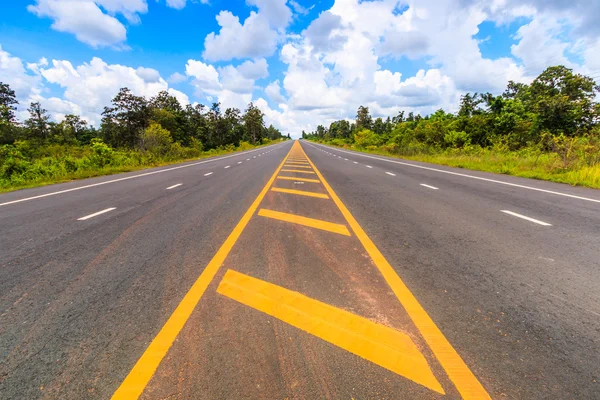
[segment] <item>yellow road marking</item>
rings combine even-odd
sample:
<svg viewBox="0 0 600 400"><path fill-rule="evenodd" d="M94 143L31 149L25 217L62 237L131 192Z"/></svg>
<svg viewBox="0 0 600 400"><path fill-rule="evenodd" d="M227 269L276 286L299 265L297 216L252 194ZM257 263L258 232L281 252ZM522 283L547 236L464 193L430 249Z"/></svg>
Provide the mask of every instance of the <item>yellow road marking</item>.
<svg viewBox="0 0 600 400"><path fill-rule="evenodd" d="M125 379L113 395L112 400L128 399L136 399L140 396L179 333L189 318L192 312L200 300L207 287L212 280L251 218L276 178L286 159L283 160L265 186L222 245L187 293Z"/></svg>
<svg viewBox="0 0 600 400"><path fill-rule="evenodd" d="M298 190L288 189L275 187L271 187L271 191L276 192L292 194L300 195L304 196L320 198L325 199L329 199L329 196L326 194L313 192Z"/></svg>
<svg viewBox="0 0 600 400"><path fill-rule="evenodd" d="M291 172L302 173L309 174L313 174L316 172L308 171L299 170L291 169L283 169L280 171L285 172Z"/></svg>
<svg viewBox="0 0 600 400"><path fill-rule="evenodd" d="M464 400L483 400L491 398L482 385L421 305L379 250L367 235L309 158L309 162L329 194L340 210L353 231L371 258L398 299L405 309L455 386Z"/></svg>
<svg viewBox="0 0 600 400"><path fill-rule="evenodd" d="M433 374L426 360L408 335L401 332L313 299L301 294L229 269L217 288L217 292L250 307L254 308L324 340L441 394L445 394L444 390Z"/></svg>
<svg viewBox="0 0 600 400"><path fill-rule="evenodd" d="M257 215L265 217L271 218L287 222L295 223L301 225L323 230L340 234L350 237L350 233L345 225L338 224L320 220L287 213L286 213L265 209L260 209Z"/></svg>
<svg viewBox="0 0 600 400"><path fill-rule="evenodd" d="M309 165L309 163L307 162L293 161L289 161L289 159L286 163L286 165Z"/></svg>
<svg viewBox="0 0 600 400"><path fill-rule="evenodd" d="M298 181L303 182L320 183L320 181L316 179L302 178L293 177L289 176L281 176L281 175L276 178L278 179L285 180Z"/></svg>
<svg viewBox="0 0 600 400"><path fill-rule="evenodd" d="M285 166L285 167L290 168L297 168L309 169L313 168L309 165L302 165L286 163Z"/></svg>

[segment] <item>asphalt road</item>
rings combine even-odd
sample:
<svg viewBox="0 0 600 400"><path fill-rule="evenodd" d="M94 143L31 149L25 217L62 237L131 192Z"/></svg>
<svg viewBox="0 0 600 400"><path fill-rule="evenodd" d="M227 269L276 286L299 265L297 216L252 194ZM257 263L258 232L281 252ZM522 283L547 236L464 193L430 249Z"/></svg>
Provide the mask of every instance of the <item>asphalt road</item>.
<svg viewBox="0 0 600 400"><path fill-rule="evenodd" d="M44 187L0 195L0 399L11 399L198 398L484 399L600 399L600 191L361 154L304 142L287 142L254 151L163 168Z"/></svg>

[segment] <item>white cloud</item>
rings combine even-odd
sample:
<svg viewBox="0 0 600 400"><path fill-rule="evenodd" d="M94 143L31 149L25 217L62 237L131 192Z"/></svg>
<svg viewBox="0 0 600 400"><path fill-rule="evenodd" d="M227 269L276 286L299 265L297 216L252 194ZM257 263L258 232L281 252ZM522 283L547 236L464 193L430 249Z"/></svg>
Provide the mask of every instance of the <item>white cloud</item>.
<svg viewBox="0 0 600 400"><path fill-rule="evenodd" d="M332 50L339 49L347 40L347 36L340 34L341 24L341 16L332 14L330 11L325 11L319 15L319 17L314 20L303 33L308 40L310 44L318 50Z"/></svg>
<svg viewBox="0 0 600 400"><path fill-rule="evenodd" d="M195 88L195 96L204 97L212 102L215 97L222 104L224 108L231 107L236 107L243 111L252 99L252 93L255 89L255 80L264 77L268 76L268 66L265 59L260 59L255 61L247 61L236 67L229 65L217 68L211 65L195 60L189 60L186 66L186 74L192 78L192 84Z"/></svg>
<svg viewBox="0 0 600 400"><path fill-rule="evenodd" d="M187 80L187 77L184 75L178 72L176 72L172 74L167 78L167 82L172 83L179 83L183 82Z"/></svg>
<svg viewBox="0 0 600 400"><path fill-rule="evenodd" d="M269 75L268 70L268 66L267 61L263 58L257 60L251 61L250 60L246 61L236 68L243 77L254 80L258 79L265 78Z"/></svg>
<svg viewBox="0 0 600 400"><path fill-rule="evenodd" d="M278 37L277 32L271 29L266 18L252 11L243 24L240 24L239 18L228 11L221 11L216 18L218 23L221 28L218 34L211 33L206 36L204 44L205 48L203 56L206 60L213 61L249 58L255 58L269 56L275 51L277 44Z"/></svg>
<svg viewBox="0 0 600 400"><path fill-rule="evenodd" d="M221 88L219 80L219 74L213 66L196 60L188 60L186 67L186 75L193 78L192 84L196 89L197 95L201 95L202 91L207 93L212 92Z"/></svg>
<svg viewBox="0 0 600 400"><path fill-rule="evenodd" d="M294 0L289 0L288 2L290 6L291 6L295 13L303 15L307 15L312 8L314 8L314 5L308 8L304 7Z"/></svg>
<svg viewBox="0 0 600 400"><path fill-rule="evenodd" d="M279 28L285 28L291 20L292 14L291 10L286 5L287 0L246 0L247 4L258 7L260 14L264 16L272 27Z"/></svg>
<svg viewBox="0 0 600 400"><path fill-rule="evenodd" d="M136 74L146 82L149 83L155 83L160 81L161 79L160 73L156 70L151 68L142 67L138 67L136 71Z"/></svg>
<svg viewBox="0 0 600 400"><path fill-rule="evenodd" d="M279 80L276 80L272 82L265 88L265 92L268 97L277 104L286 102L284 97L281 93L281 89Z"/></svg>
<svg viewBox="0 0 600 400"><path fill-rule="evenodd" d="M233 66L229 65L224 67L219 68L219 74L221 78L221 83L223 88L232 92L240 94L249 93L253 92L254 86L254 80L246 78Z"/></svg>
<svg viewBox="0 0 600 400"><path fill-rule="evenodd" d="M39 17L47 17L53 20L52 28L58 31L71 33L75 35L78 40L94 47L120 45L126 40L126 28L113 14L120 13L131 23L139 22L138 13L147 13L147 5L145 0L64 0L37 0L37 4L28 6L28 10ZM103 9L107 11L110 15L104 12Z"/></svg>

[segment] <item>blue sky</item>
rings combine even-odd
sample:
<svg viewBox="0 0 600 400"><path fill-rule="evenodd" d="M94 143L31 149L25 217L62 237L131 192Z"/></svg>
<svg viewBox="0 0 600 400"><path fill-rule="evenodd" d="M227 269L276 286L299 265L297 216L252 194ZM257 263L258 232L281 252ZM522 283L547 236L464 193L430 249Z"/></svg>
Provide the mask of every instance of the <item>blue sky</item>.
<svg viewBox="0 0 600 400"><path fill-rule="evenodd" d="M78 113L97 125L102 109L121 86L127 86L137 93L148 97L167 89L184 103L220 101L225 106L243 107L252 100L265 112L267 121L296 136L305 131L340 118L352 118L358 105L368 105L374 115L394 115L400 110L428 113L442 107L454 112L461 94L467 91L501 92L509 79L528 83L548 65L563 64L591 76L600 75L600 31L590 18L600 7L581 0L574 0L568 4L555 0L508 0L490 7L488 1L468 0L344 0L313 2L305 0L252 0L231 2L220 0L78 0L23 0L0 5L0 80L14 87L21 103L20 117L25 117L24 109L30 101L41 101L57 121L69 113Z"/></svg>

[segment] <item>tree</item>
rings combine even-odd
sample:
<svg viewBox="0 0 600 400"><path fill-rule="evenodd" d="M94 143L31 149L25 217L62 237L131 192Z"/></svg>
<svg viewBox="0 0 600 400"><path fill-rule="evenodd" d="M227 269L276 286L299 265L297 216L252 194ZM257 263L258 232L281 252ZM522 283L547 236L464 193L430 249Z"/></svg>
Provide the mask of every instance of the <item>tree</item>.
<svg viewBox="0 0 600 400"><path fill-rule="evenodd" d="M373 122L369 112L369 108L361 105L358 109L356 117L356 130L368 129L372 129Z"/></svg>
<svg viewBox="0 0 600 400"><path fill-rule="evenodd" d="M8 84L0 83L0 144L11 143L14 141L15 136L14 132L17 121L15 116L16 106L18 102L16 99L15 93Z"/></svg>
<svg viewBox="0 0 600 400"><path fill-rule="evenodd" d="M247 137L251 139L252 143L255 144L262 139L262 133L264 125L264 115L260 109L250 102L243 118L245 130Z"/></svg>
<svg viewBox="0 0 600 400"><path fill-rule="evenodd" d="M386 132L386 127L384 122L382 118L380 117L379 117L374 121L373 126L373 130L375 134L380 135L384 135Z"/></svg>
<svg viewBox="0 0 600 400"><path fill-rule="evenodd" d="M64 126L63 130L65 139L69 140L73 139L82 144L89 144L94 136L92 132L88 126L87 122L76 115L70 114L65 116L65 119L60 123Z"/></svg>
<svg viewBox="0 0 600 400"><path fill-rule="evenodd" d="M149 125L150 117L150 111L147 100L144 97L133 95L128 88L122 88L112 101L112 106L104 108L102 123L102 130L105 141L114 147L123 146L132 148L139 144L139 139L145 128Z"/></svg>
<svg viewBox="0 0 600 400"><path fill-rule="evenodd" d="M170 132L174 140L175 140L184 144L189 144L190 136L183 130L184 120L184 112L182 107L177 98L171 95L166 91L161 91L155 96L151 98L149 104L151 120L159 124Z"/></svg>
<svg viewBox="0 0 600 400"><path fill-rule="evenodd" d="M534 80L530 87L531 109L538 114L538 127L542 130L546 129L555 134L563 133L568 136L572 136L581 131L589 131L598 121L600 117L600 110L594 100L600 91L600 87L596 85L593 79L579 74L573 74L572 70L563 66L556 66L548 68Z"/></svg>
<svg viewBox="0 0 600 400"><path fill-rule="evenodd" d="M460 103L461 105L457 116L464 117L469 117L482 112L479 110L479 106L484 100L478 96L478 92L473 95L469 93L464 94L466 95L461 96Z"/></svg>
<svg viewBox="0 0 600 400"><path fill-rule="evenodd" d="M404 122L404 111L400 111L397 116L395 116L392 120L393 124L396 125L401 123Z"/></svg>
<svg viewBox="0 0 600 400"><path fill-rule="evenodd" d="M38 102L31 102L29 110L30 118L25 121L25 126L27 131L30 138L45 141L48 137L49 131L48 122L50 117L46 109L42 108L41 104Z"/></svg>
<svg viewBox="0 0 600 400"><path fill-rule="evenodd" d="M518 83L511 80L508 83L507 88L502 95L505 99L514 99L523 101L527 97L527 93L529 88L528 85L522 83Z"/></svg>

